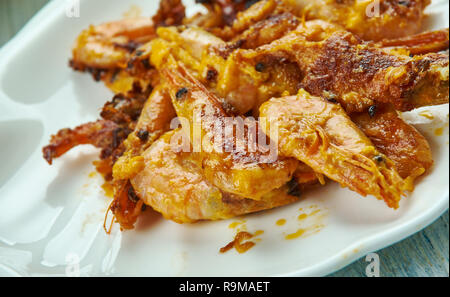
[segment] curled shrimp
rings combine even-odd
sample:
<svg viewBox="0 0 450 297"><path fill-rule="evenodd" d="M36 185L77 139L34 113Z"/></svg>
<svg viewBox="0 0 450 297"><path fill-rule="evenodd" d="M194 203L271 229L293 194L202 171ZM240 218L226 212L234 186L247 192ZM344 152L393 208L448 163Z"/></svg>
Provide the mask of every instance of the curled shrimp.
<svg viewBox="0 0 450 297"><path fill-rule="evenodd" d="M248 199L224 192L209 182L202 174L202 170L191 153L178 152L176 139L184 137L180 128L166 133L144 152L145 168L130 181L137 194L145 203L162 214L166 218L181 223L190 223L202 220L219 220L268 209L292 203L298 200L298 198L288 194L289 189L287 185L265 194L259 201Z"/></svg>
<svg viewBox="0 0 450 297"><path fill-rule="evenodd" d="M131 56L131 54L139 45L148 41L155 36L155 28L153 22L150 18L135 18L125 19L118 21L106 23L96 26L91 26L80 34L77 39L72 52L73 55L71 63L72 67L78 70L97 69L106 69L125 68L128 60Z"/></svg>
<svg viewBox="0 0 450 297"><path fill-rule="evenodd" d="M387 205L393 208L398 208L398 204L405 189L405 183L396 170L392 161L379 151L357 126L351 120L340 105L331 103L324 99L312 96L302 89L298 95L280 98L274 98L263 104L260 110L262 117L266 117L273 124L277 123L278 129L270 129L272 135L278 134L278 144L281 156L294 157L311 167L315 172L320 173L364 196L371 195L385 201Z"/></svg>

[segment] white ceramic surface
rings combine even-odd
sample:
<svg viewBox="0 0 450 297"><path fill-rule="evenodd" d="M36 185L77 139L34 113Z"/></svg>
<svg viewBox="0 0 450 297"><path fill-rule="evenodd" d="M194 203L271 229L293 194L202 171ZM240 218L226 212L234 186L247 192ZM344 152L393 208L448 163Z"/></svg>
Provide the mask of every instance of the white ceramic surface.
<svg viewBox="0 0 450 297"><path fill-rule="evenodd" d="M110 200L103 195L100 176L90 177L98 151L90 147L78 147L60 159L50 168L42 158L40 149L49 141L49 136L64 127L71 127L97 118L101 107L112 95L102 84L96 83L87 74L73 73L67 65L72 42L80 31L89 25L120 18L133 5L140 7L144 16L154 14L158 1L121 0L81 0L80 18L66 17L66 1L55 0L42 9L14 39L0 50L0 275L63 275L72 273L78 265L82 275L209 276L304 276L325 275L337 270L370 252L392 244L422 229L441 215L448 207L449 150L448 105L426 109L436 115L432 121L414 112L404 116L423 132L431 143L436 164L429 175L421 179L414 193L402 201L400 210L394 211L372 197L363 198L334 184L305 193L301 201L293 205L233 220L186 225L181 225L165 220L152 211L146 212L136 230L120 233L116 225L111 235L106 235L102 228L104 214ZM218 249L231 241L237 230L229 229L229 223L244 219L248 231L265 230L254 248L243 255L232 251L220 255ZM429 29L448 27L448 1L435 1L430 8ZM286 240L285 235L296 231L300 228L308 229L307 234L295 240ZM296 219L301 212L299 208L306 212L321 210L318 214L302 221ZM434 130L441 127L445 129L442 136L436 136ZM274 223L283 218L288 221L283 227ZM190 13L196 9L189 0Z"/></svg>

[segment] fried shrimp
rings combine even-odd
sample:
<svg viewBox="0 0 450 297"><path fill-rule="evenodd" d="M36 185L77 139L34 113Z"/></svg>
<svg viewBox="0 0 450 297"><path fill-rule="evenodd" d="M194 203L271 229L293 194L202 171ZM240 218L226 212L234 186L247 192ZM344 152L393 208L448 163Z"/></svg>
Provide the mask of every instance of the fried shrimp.
<svg viewBox="0 0 450 297"><path fill-rule="evenodd" d="M54 161L52 160L61 156L71 149L79 145L90 144L103 150L102 155L110 154L113 150L117 148L122 141L127 135L121 127L112 121L100 120L99 121L87 123L79 126L74 129L65 129L61 130L55 135L52 138L49 145L43 148L43 156L50 165Z"/></svg>
<svg viewBox="0 0 450 297"><path fill-rule="evenodd" d="M408 184L408 190L412 191L415 179L430 169L433 164L432 153L428 141L413 127L402 120L395 111L387 109L380 109L372 117L367 113L355 114L351 115L351 118L372 142L378 150L394 162L395 167L402 178L406 180Z"/></svg>
<svg viewBox="0 0 450 297"><path fill-rule="evenodd" d="M105 69L126 68L128 60L139 45L148 41L156 36L155 27L153 22L150 18L142 17L136 18L124 19L120 21L112 22L96 26L91 26L79 35L73 48L72 67L78 70L97 69Z"/></svg>
<svg viewBox="0 0 450 297"><path fill-rule="evenodd" d="M158 31L160 39L154 41L154 49L158 52L170 51L176 59L183 62L202 82L211 88L240 114L244 114L251 110L256 111L260 105L272 97L278 97L287 93L293 95L302 87L314 95L332 99L342 104L347 112L363 112L377 103L394 105L396 109L404 111L423 106L443 104L448 102L448 55L436 53L412 56L406 47L404 52L390 52L387 48L383 46L388 42L372 44L362 42L340 27L320 20L310 21L292 28L299 21L294 17L285 14L272 16L257 23L238 37L237 41L225 42L210 34L199 29L190 29L179 31L173 28ZM415 48L408 48L416 52L420 51L427 52L445 43L445 38L441 32L430 33L426 36L417 36ZM269 44L258 46L260 42L270 42ZM193 40L198 40L197 46L193 46Z"/></svg>
<svg viewBox="0 0 450 297"><path fill-rule="evenodd" d="M164 61L164 55L170 52L176 60L182 62L198 80L219 95L235 114L242 115L253 109L271 97L278 96L287 91L295 93L299 87L300 74L296 65L290 62L275 64L271 65L272 76L267 79L267 74L261 73L262 70L256 70L254 65L240 61L236 57L235 53L240 47L249 49L258 47L261 43L270 42L296 28L299 22L295 17L289 14L274 15L257 23L236 37L236 41L226 42L210 33L198 28L179 29L175 28L161 28L157 31L159 38L151 42L155 54L151 55L152 65L159 69Z"/></svg>
<svg viewBox="0 0 450 297"><path fill-rule="evenodd" d="M278 144L281 156L294 157L308 165L316 172L323 174L356 192L364 196L372 195L385 201L389 207L397 208L404 190L404 182L395 169L393 162L383 154L377 150L373 144L353 122L339 105L331 103L324 99L312 96L302 89L297 96L293 96L281 98L274 98L262 105L260 110L261 116L267 118L271 125L277 125L278 129L271 130L271 136L278 132Z"/></svg>
<svg viewBox="0 0 450 297"><path fill-rule="evenodd" d="M289 195L287 186L281 187L263 195L259 201L248 199L224 192L209 182L203 175L202 170L193 154L181 152L176 140L183 137L181 128L167 133L154 143L143 155L145 162L145 169L133 178L131 182L138 196L147 204L160 213L166 218L181 223L190 223L202 220L219 220L268 209L292 203L298 200L297 197Z"/></svg>
<svg viewBox="0 0 450 297"><path fill-rule="evenodd" d="M403 1L393 0L380 0L376 1L370 0L283 0L283 2L294 9L298 15L304 15L307 20L314 19L322 19L339 25L351 32L366 40L379 40L387 38L390 39L401 37L417 33L421 28L425 16L424 11L426 7L430 4L431 0L407 0Z"/></svg>
<svg viewBox="0 0 450 297"><path fill-rule="evenodd" d="M90 72L96 81L101 81L116 94L103 108L98 121L59 131L43 150L45 160L50 164L75 146L87 144L101 149L100 158L94 164L114 193L108 212L123 230L132 229L147 204L167 218L179 223L190 223L202 220L219 220L294 203L304 188L319 184L325 187L328 178L364 196L372 195L396 210L403 195L412 190L418 177L432 170L433 160L429 143L415 128L402 120L400 112L449 102L449 39L448 28L430 32L419 32L430 0L197 0L206 10L187 18L182 0L162 0L154 17L136 17L90 26L79 35L74 45L70 64L74 70Z"/></svg>
<svg viewBox="0 0 450 297"><path fill-rule="evenodd" d="M170 98L162 86L157 86L150 95L142 110L141 114L134 130L123 142L124 150L123 154L115 163L113 169L113 175L115 182L122 180L127 180L136 175L139 171L143 169L142 164L143 159L140 156L150 145L170 128L170 121L176 116L170 101Z"/></svg>
<svg viewBox="0 0 450 297"><path fill-rule="evenodd" d="M140 46L156 37L156 30L158 26L180 25L185 15L185 9L180 0L162 0L158 11L153 18L145 17L126 18L119 21L110 22L95 26L91 25L88 29L84 30L78 37L73 48L72 55L71 65L75 70L104 71L115 69L125 69L133 52Z"/></svg>
<svg viewBox="0 0 450 297"><path fill-rule="evenodd" d="M407 111L418 107L448 103L448 78L448 54L441 54L433 53L411 57L406 55L392 54L387 53L381 49L362 42L353 35L322 22L315 22L316 26L306 25L267 45L262 46L255 50L248 50L237 53L237 61L241 63L245 61L255 66L259 63L265 63L269 65L265 70L270 73L270 65L273 61L288 60L296 63L301 71L302 77L300 84L304 89L314 95L333 99L341 103L347 112L365 111L376 102L393 105L397 110Z"/></svg>
<svg viewBox="0 0 450 297"><path fill-rule="evenodd" d="M247 125L230 125L227 119L239 121L239 118L233 118L224 111L219 99L202 85L183 67L176 65L161 70L163 76L167 82L172 101L178 116L187 120L181 123L186 135L190 135L191 143L200 143L203 147L202 152L196 155L204 170L204 175L212 184L225 191L247 198L260 200L263 195L283 185L290 180L298 164L295 159L287 158L277 158L276 147L271 147L263 153L260 149L252 150L253 141ZM200 125L198 135L194 132L196 125ZM258 131L258 126L255 122L254 131ZM271 183L265 183L268 178Z"/></svg>
<svg viewBox="0 0 450 297"><path fill-rule="evenodd" d="M122 229L131 229L139 216L143 203L135 193L129 180L144 170L144 159L142 155L147 148L170 128L170 123L175 114L170 98L162 85L158 85L150 95L142 110L141 114L133 132L129 134L127 138L123 143L123 153L114 164L112 171L112 185L114 189L114 198L111 209L116 219L120 224Z"/></svg>
<svg viewBox="0 0 450 297"><path fill-rule="evenodd" d="M175 26L181 24L185 16L185 8L180 0L161 0L159 9L153 17L139 17L127 18L117 21L109 22L98 25L92 25L77 37L72 50L72 57L69 64L74 70L90 72L96 81L101 81L116 94L126 93L132 89L134 84L139 83L144 90L154 84L154 80L157 75L145 61L137 58L145 51L140 48L156 37L156 29L161 26ZM138 71L132 66L136 66L136 60L143 62L140 66Z"/></svg>

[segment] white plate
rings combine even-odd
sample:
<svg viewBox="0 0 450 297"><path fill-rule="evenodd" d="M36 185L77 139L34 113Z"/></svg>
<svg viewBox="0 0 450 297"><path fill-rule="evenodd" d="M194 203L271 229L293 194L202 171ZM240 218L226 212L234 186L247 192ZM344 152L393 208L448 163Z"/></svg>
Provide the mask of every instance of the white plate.
<svg viewBox="0 0 450 297"><path fill-rule="evenodd" d="M66 1L51 1L0 53L0 275L54 275L75 274L79 265L82 275L211 276L300 276L325 275L337 270L368 253L396 242L422 229L441 215L448 207L449 150L448 121L448 105L435 108L425 108L439 115L432 121L413 114L407 115L427 137L431 144L436 164L431 173L420 181L413 195L402 201L400 210L394 211L372 197L363 198L334 184L305 193L301 203L244 217L248 231L265 230L254 248L243 255L233 251L219 255L219 248L231 241L236 231L228 227L234 220L183 225L164 220L156 213L148 211L140 221L137 230L120 233L116 225L112 235L106 235L102 228L104 213L110 200L103 195L100 176L89 177L89 173L95 171L91 162L97 158L98 150L88 147L78 147L57 161L53 167L47 166L41 155L41 148L47 144L50 135L65 127L71 127L97 118L102 104L111 98L111 93L101 84L94 83L88 74L73 73L67 65L72 43L79 32L90 24L119 19L133 4L141 7L143 15L154 14L158 1L120 0L81 0L80 18L66 17ZM448 0L439 4L435 2L431 9L430 28L448 27ZM308 229L307 234L293 240L285 240L285 235L296 231L300 228ZM301 221L297 221L298 214L319 209L319 213ZM444 126L444 136L436 136L432 131ZM283 218L288 221L283 227L274 223Z"/></svg>

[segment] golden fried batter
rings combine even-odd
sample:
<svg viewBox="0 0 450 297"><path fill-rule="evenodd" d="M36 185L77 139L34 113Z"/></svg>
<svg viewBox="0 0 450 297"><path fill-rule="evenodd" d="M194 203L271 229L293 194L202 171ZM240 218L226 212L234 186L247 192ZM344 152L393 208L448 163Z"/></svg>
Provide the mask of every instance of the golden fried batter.
<svg viewBox="0 0 450 297"><path fill-rule="evenodd" d="M177 65L172 67L162 69L162 74L167 82L172 101L178 116L188 120L181 123L186 135L190 136L191 143L198 143L202 145L201 151L196 156L203 169L204 175L212 184L225 191L247 198L259 200L265 194L280 187L290 180L298 164L295 159L285 158L276 158L276 147L270 147L265 153L258 149L254 151L250 150L252 140L249 137L248 126L237 126L230 136L225 135L227 129L234 129L234 126L227 125L227 118L232 119L224 110L218 98L210 92L181 66ZM196 125L200 125L198 134L194 132ZM270 183L264 182L268 180L272 181Z"/></svg>

